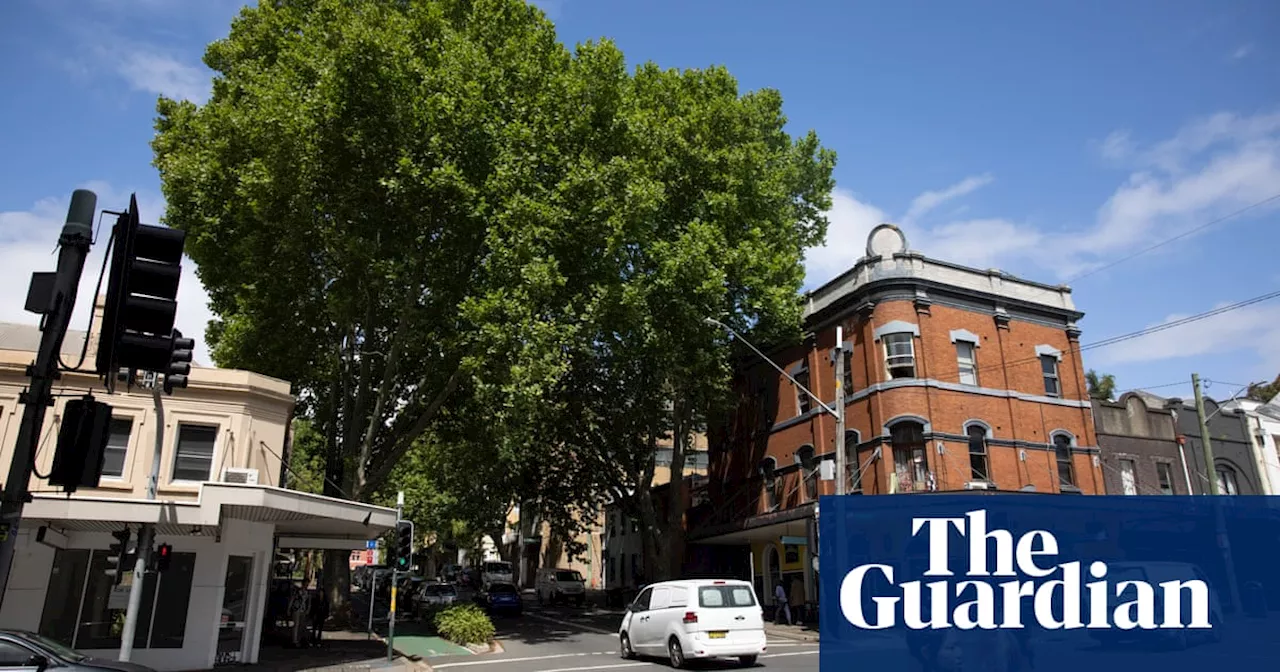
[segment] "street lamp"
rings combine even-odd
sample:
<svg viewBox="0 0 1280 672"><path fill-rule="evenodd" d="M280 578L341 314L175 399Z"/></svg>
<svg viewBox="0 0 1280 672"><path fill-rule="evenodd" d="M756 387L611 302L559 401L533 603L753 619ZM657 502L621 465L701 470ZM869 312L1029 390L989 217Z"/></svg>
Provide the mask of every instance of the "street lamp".
<svg viewBox="0 0 1280 672"><path fill-rule="evenodd" d="M703 321L708 325L721 328L743 343L805 394L809 396L818 406L835 418L836 424L836 443L835 460L837 476L836 481L836 495L846 495L846 459L842 445L845 432L843 390L843 350L842 327L836 326L836 342L834 353L836 366L835 385L837 390L835 408L829 406L746 339L725 323L706 316Z"/></svg>

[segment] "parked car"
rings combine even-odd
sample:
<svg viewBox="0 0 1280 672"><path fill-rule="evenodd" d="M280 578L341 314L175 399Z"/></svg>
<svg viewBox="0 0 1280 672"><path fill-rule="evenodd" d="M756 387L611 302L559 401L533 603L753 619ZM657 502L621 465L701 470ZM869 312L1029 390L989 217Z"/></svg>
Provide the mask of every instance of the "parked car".
<svg viewBox="0 0 1280 672"><path fill-rule="evenodd" d="M455 586L445 583L429 583L422 586L416 597L420 608L442 607L454 604L459 596Z"/></svg>
<svg viewBox="0 0 1280 672"><path fill-rule="evenodd" d="M549 568L540 568L537 573L535 588L538 601L551 603L572 601L576 606L582 606L585 600L586 590L584 579L578 570Z"/></svg>
<svg viewBox="0 0 1280 672"><path fill-rule="evenodd" d="M665 655L673 667L681 669L689 659L736 657L744 667L752 666L766 649L763 611L750 583L738 580L678 580L651 584L645 587L627 609L619 633L620 654L627 659L640 655Z"/></svg>
<svg viewBox="0 0 1280 672"><path fill-rule="evenodd" d="M477 598L488 611L495 614L504 613L518 615L522 613L522 600L519 590L511 583L490 583L485 590L477 594Z"/></svg>
<svg viewBox="0 0 1280 672"><path fill-rule="evenodd" d="M47 637L25 631L4 629L0 631L0 644L11 650L9 654L30 655L23 665L13 665L13 668L43 671L55 667L61 672L155 672L152 668L137 664L89 657Z"/></svg>
<svg viewBox="0 0 1280 672"><path fill-rule="evenodd" d="M483 563L481 569L480 586L487 586L492 583L504 583L509 584L514 582L514 576L512 563L504 561L488 561Z"/></svg>

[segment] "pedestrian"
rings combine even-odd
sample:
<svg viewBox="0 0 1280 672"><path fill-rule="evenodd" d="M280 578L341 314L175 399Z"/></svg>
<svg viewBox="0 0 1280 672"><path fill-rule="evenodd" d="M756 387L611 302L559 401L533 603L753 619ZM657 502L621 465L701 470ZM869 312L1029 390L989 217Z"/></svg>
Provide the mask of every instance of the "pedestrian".
<svg viewBox="0 0 1280 672"><path fill-rule="evenodd" d="M792 624L790 607L786 590L780 577L776 577L775 581L774 598L776 607L775 618L775 623L781 623L784 615L787 626Z"/></svg>
<svg viewBox="0 0 1280 672"><path fill-rule="evenodd" d="M329 615L330 607L327 591L322 584L317 583L317 592L315 600L312 601L310 614L313 642L317 647L321 644L324 625Z"/></svg>

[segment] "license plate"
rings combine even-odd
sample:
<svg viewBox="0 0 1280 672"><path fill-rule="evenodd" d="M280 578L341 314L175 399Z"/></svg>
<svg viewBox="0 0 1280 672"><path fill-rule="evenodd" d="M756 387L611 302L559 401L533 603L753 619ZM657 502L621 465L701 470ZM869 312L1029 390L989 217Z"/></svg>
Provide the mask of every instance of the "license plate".
<svg viewBox="0 0 1280 672"><path fill-rule="evenodd" d="M714 639L722 639L726 638L727 632L725 631L714 631L708 633L709 638Z"/></svg>

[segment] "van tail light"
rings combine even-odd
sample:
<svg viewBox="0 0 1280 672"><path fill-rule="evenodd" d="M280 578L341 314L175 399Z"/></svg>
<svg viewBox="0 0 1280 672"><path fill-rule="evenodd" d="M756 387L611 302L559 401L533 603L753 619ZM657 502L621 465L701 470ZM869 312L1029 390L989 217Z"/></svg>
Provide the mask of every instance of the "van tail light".
<svg viewBox="0 0 1280 672"><path fill-rule="evenodd" d="M696 612L690 611L685 613L683 619L683 623L687 624L696 623L698 622L698 618Z"/></svg>

